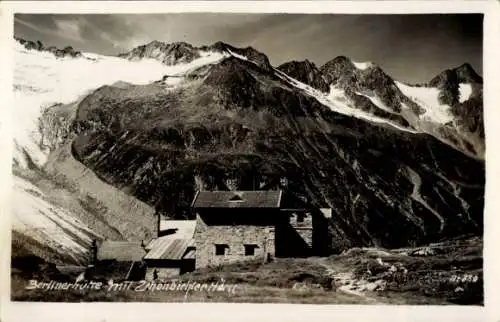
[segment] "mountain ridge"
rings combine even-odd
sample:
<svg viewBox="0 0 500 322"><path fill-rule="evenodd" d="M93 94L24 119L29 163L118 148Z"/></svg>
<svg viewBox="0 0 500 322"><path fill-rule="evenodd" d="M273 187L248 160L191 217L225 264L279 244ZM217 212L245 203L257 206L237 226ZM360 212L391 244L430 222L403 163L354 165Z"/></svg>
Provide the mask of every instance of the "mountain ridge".
<svg viewBox="0 0 500 322"><path fill-rule="evenodd" d="M77 58L82 57L82 53L79 51L75 51L72 46L67 46L62 49L58 48L54 46L45 47L41 41L37 40L38 41L24 40L26 39L16 37L15 40L22 45L28 50L35 50L45 52L49 52L60 58L65 57Z"/></svg>
<svg viewBox="0 0 500 322"><path fill-rule="evenodd" d="M403 131L390 124L361 119L332 110L313 89L298 86L293 80L268 71L249 59L241 58L237 54L187 72L177 87L161 90L164 85L161 81L147 85L133 85L125 92L140 92L145 94L132 100L120 94L123 90L97 90L78 106L77 118L73 122L73 149L75 158L95 172L110 184L119 187L162 212L182 218L190 217L188 205L196 189L227 189L223 182L229 178L237 178L239 189L250 189L254 181L275 182L281 177L287 177L290 183L287 189L297 194L306 196L315 207L332 207L335 215L331 223L335 247L342 249L358 245L402 246L410 240L421 243L469 232L479 233L481 226L483 164L455 150L426 133L418 133L410 129ZM462 168L470 169L468 175L461 172ZM373 68L375 75L381 71Z"/></svg>
<svg viewBox="0 0 500 322"><path fill-rule="evenodd" d="M257 181L265 187L279 187L280 178L286 177L290 184L285 189L307 198L314 207L331 207L333 215L329 225L333 238L331 247L338 251L355 246L373 245L391 247L425 243L469 233L481 234L484 185L484 160L471 157L455 147L461 143L443 143L446 134L438 132L457 129L426 118L430 112L448 112L437 105L439 89L422 88L424 96L415 89L393 80L374 64L363 65L361 70L347 58L339 58L322 70L310 62L287 64L284 72L273 67L265 55L250 47L241 49L222 43L217 43L202 50L216 50L219 55L210 61L193 64L203 59L203 54L188 63L192 53L176 56L175 50L167 49L167 62L190 67L147 84L117 83L98 87L73 104L52 106L46 109L41 122L42 128L51 134L51 163L42 170L64 177L66 166L54 155L63 147L71 146L71 156L106 183L160 212L175 218L193 218L188 207L195 191L201 189L227 190L226 180L236 178L238 189L252 189ZM482 101L472 88L471 98L455 106L470 112ZM423 105L415 98L436 94ZM449 113L446 122L456 122ZM161 44L153 43L155 48L163 48ZM188 47L179 46L181 52Z"/></svg>

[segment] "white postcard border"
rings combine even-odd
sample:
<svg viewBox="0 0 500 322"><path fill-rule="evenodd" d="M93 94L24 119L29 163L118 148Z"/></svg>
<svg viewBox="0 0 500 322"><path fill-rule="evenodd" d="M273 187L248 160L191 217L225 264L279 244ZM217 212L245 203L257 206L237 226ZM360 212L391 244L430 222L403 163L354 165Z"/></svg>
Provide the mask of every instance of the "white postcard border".
<svg viewBox="0 0 500 322"><path fill-rule="evenodd" d="M500 108L497 97L500 92L499 72L500 32L500 2L496 1L426 1L193 1L31 1L5 1L0 4L0 95L2 99L0 125L0 166L2 171L0 181L0 243L1 247L0 288L2 321L24 321L137 321L277 321L349 321L354 320L367 321L500 321L500 265L498 246L500 231L500 218L495 210L500 210L500 150L495 138L500 138ZM483 46L484 106L486 141L486 179L484 246L485 307L441 306L389 306L264 304L189 303L10 303L9 271L10 263L10 203L12 146L11 131L15 125L10 120L12 104L12 56L10 48L13 31L13 13L163 13L167 12L221 12L262 13L277 12L300 13L374 14L445 13L485 13Z"/></svg>

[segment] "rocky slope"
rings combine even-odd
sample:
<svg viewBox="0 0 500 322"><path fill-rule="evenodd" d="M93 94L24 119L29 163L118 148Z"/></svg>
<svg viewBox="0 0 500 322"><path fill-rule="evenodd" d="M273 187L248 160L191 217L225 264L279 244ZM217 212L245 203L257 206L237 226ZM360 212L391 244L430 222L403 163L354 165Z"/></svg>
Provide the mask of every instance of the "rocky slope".
<svg viewBox="0 0 500 322"><path fill-rule="evenodd" d="M306 198L312 205L334 209L330 227L333 236L332 247L336 250L367 245L395 247L424 243L468 233L481 235L484 186L484 164L481 153L484 148L484 131L482 127L482 82L467 66L448 71L423 86L414 86L395 81L374 64L354 62L345 57L338 57L318 68L311 62L290 62L275 69L264 54L250 47L241 49L220 42L209 46L197 47L182 43L172 44L153 42L115 58L83 54L94 59L88 75L80 80L64 73L56 75L65 83L71 81L67 91L56 90L58 85L34 74L31 62L38 62L35 52L23 50L16 66L15 92L18 106L31 107L38 120L29 137L15 135L17 149L14 158L15 168L29 167L66 183L72 196L56 200L65 209L77 210L73 199L100 206L77 217L98 235L115 239L146 239L153 234L155 209L177 218L193 217L188 207L196 189L228 189L228 181L236 182L237 189L276 188L287 178L287 190ZM43 70L72 70L70 65L56 69L64 60L49 64L44 60ZM112 67L121 73L104 77L101 69ZM46 105L42 113L37 115L42 101ZM76 57L72 63L82 66ZM57 97L56 93L66 93L65 97Z"/></svg>
<svg viewBox="0 0 500 322"><path fill-rule="evenodd" d="M147 44L137 47L128 52L119 54L118 57L134 61L139 61L142 59L153 59L159 61L167 65L175 65L181 63L188 63L204 56L216 53L235 56L241 59L247 59L258 65L263 69L269 71L273 69L266 55L258 51L251 47L242 48L238 48L222 42L217 42L211 45L207 46L196 47L186 43L182 42L166 43L158 41L153 41Z"/></svg>
<svg viewBox="0 0 500 322"><path fill-rule="evenodd" d="M12 198L17 201L13 203L13 257L34 254L54 263L84 263L87 259L87 249L92 238L129 239L141 240L149 238L154 230L154 208L142 203L135 198L105 183L91 171L68 154L73 135L69 130L78 105L70 103L105 83L123 87L126 81L133 83L148 83L168 73L172 74L181 70L195 67L199 62L169 67L155 61L130 62L124 59L87 53L79 55L63 55L64 59L49 51L41 43L17 39L13 41L14 57L14 86L13 131L14 149L13 154L14 184ZM203 57L202 63L209 61L219 57ZM135 220L127 218L130 213L139 214ZM103 73L102 70L113 70L113 73ZM53 169L52 164L57 164L58 171Z"/></svg>
<svg viewBox="0 0 500 322"><path fill-rule="evenodd" d="M12 257L26 256L28 254L33 254L46 259L54 263L64 263L83 264L87 262L89 256L88 250L93 239L101 240L102 236L90 229L88 225L78 218L84 210L70 211L59 205L45 192L34 184L25 176L15 176L13 189L12 236Z"/></svg>
<svg viewBox="0 0 500 322"><path fill-rule="evenodd" d="M75 158L97 174L101 179L169 215L190 218L189 204L196 189L227 189L226 179L235 179L239 189L252 189L256 186L276 187L281 178L288 178L287 190L306 197L312 205L334 208L330 224L333 248L342 249L357 245L377 245L392 247L423 243L467 233L481 234L484 185L484 163L476 157L472 157L421 129L418 117L430 113L401 90L401 84L392 80L378 67L370 64L356 65L343 57L318 69L310 64L290 64L279 68L289 75L272 68L263 54L253 49L239 49L220 43L211 47L224 55L222 60L194 68L177 75L175 85L169 82L169 77L147 85L105 86L96 90L77 103L76 111L68 129L71 134L72 152ZM368 106L361 108L351 102L357 98ZM305 67L294 80L296 65Z"/></svg>
<svg viewBox="0 0 500 322"><path fill-rule="evenodd" d="M18 41L14 41L14 100L16 107L13 111L13 120L16 124L14 136L14 163L22 168L30 167L41 168L46 161L50 148L50 141L55 138L51 133L59 136L50 125L44 125L38 122L41 115L54 104L67 104L73 102L89 92L103 85L110 85L119 82L128 82L136 84L145 84L161 78L165 75L174 75L185 70L216 61L223 57L220 53L209 54L190 63L167 66L157 61L152 59L133 62L125 59L88 53L83 53L81 57L60 59L48 52L34 48L28 49ZM72 111L68 111L69 115L62 115L55 119L48 120L50 124L70 119ZM176 79L172 78L168 82L175 83ZM114 72L102 72L111 70Z"/></svg>
<svg viewBox="0 0 500 322"><path fill-rule="evenodd" d="M340 97L356 108L378 116L395 119L399 117L419 131L428 133L457 149L469 155L480 159L484 159L484 136L482 98L482 78L467 64L443 72L425 84L414 86L395 81L378 66L372 63L357 63L344 56L340 56L333 59L318 68L308 61L285 63L277 68L300 81L334 97Z"/></svg>

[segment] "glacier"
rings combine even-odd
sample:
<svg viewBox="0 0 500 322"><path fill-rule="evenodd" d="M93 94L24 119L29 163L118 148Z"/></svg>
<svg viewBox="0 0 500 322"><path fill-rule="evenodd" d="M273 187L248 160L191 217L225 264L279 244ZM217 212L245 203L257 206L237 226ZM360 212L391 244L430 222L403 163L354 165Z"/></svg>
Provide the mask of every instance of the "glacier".
<svg viewBox="0 0 500 322"><path fill-rule="evenodd" d="M396 86L400 89L403 94L425 109L425 113L421 117L422 119L440 124L445 124L454 120L454 117L450 111L451 107L450 106L439 102L439 89L434 87L416 86L412 86L396 81Z"/></svg>
<svg viewBox="0 0 500 322"><path fill-rule="evenodd" d="M203 52L201 57L189 63L167 66L154 59L142 59L138 61L133 61L117 57L100 55L92 53L83 53L82 57L76 58L58 58L51 53L25 49L19 42L14 43L14 98L13 121L16 126L13 135L15 148L13 154L14 161L22 168L28 167L27 155L37 167L43 166L47 159L48 151L39 146L40 136L38 129L38 119L44 108L56 103L69 103L77 100L91 91L103 85L110 85L118 81L122 81L134 84L146 84L160 79L165 75L181 75L193 69L207 64L214 63L224 58L224 55L216 52ZM177 85L176 81L168 85Z"/></svg>
<svg viewBox="0 0 500 322"><path fill-rule="evenodd" d="M184 74L203 65L214 63L224 58L222 54L215 52L203 52L198 59L187 63L170 66L165 65L155 59L144 59L133 61L122 58L83 52L81 57L57 57L51 53L27 49L15 40L13 45L14 55L13 104L12 114L13 130L13 161L16 171L13 176L11 220L13 231L17 233L15 247L23 247L38 249L32 243L43 245L69 262L83 264L87 255L87 250L93 239L103 239L78 218L72 211L55 204L41 188L18 174L29 172L30 168L41 169L47 161L49 154L48 149L41 147L41 134L39 128L39 119L45 108L57 103L67 104L78 100L99 87L116 83L120 81L135 84L146 84L162 79L164 75L176 76L181 78L169 78L166 83L167 87L175 87L180 83ZM45 253L40 256L50 256Z"/></svg>

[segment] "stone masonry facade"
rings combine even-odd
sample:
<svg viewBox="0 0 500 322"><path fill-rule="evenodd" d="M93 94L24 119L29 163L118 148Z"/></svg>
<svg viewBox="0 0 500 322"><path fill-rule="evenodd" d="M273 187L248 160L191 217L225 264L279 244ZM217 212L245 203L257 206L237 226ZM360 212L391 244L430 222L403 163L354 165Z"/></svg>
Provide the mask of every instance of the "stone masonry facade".
<svg viewBox="0 0 500 322"><path fill-rule="evenodd" d="M307 245L309 247L313 248L313 217L310 212L306 212L300 211L302 212L292 212L290 216L290 224L301 238Z"/></svg>
<svg viewBox="0 0 500 322"><path fill-rule="evenodd" d="M226 264L242 261L260 259L264 261L269 256L274 257L275 253L275 227L272 225L207 225L204 221L202 216L197 215L197 220L195 233L196 253L196 268ZM223 254L217 254L217 248L219 248L219 253L223 248ZM246 249L251 247L253 251Z"/></svg>

